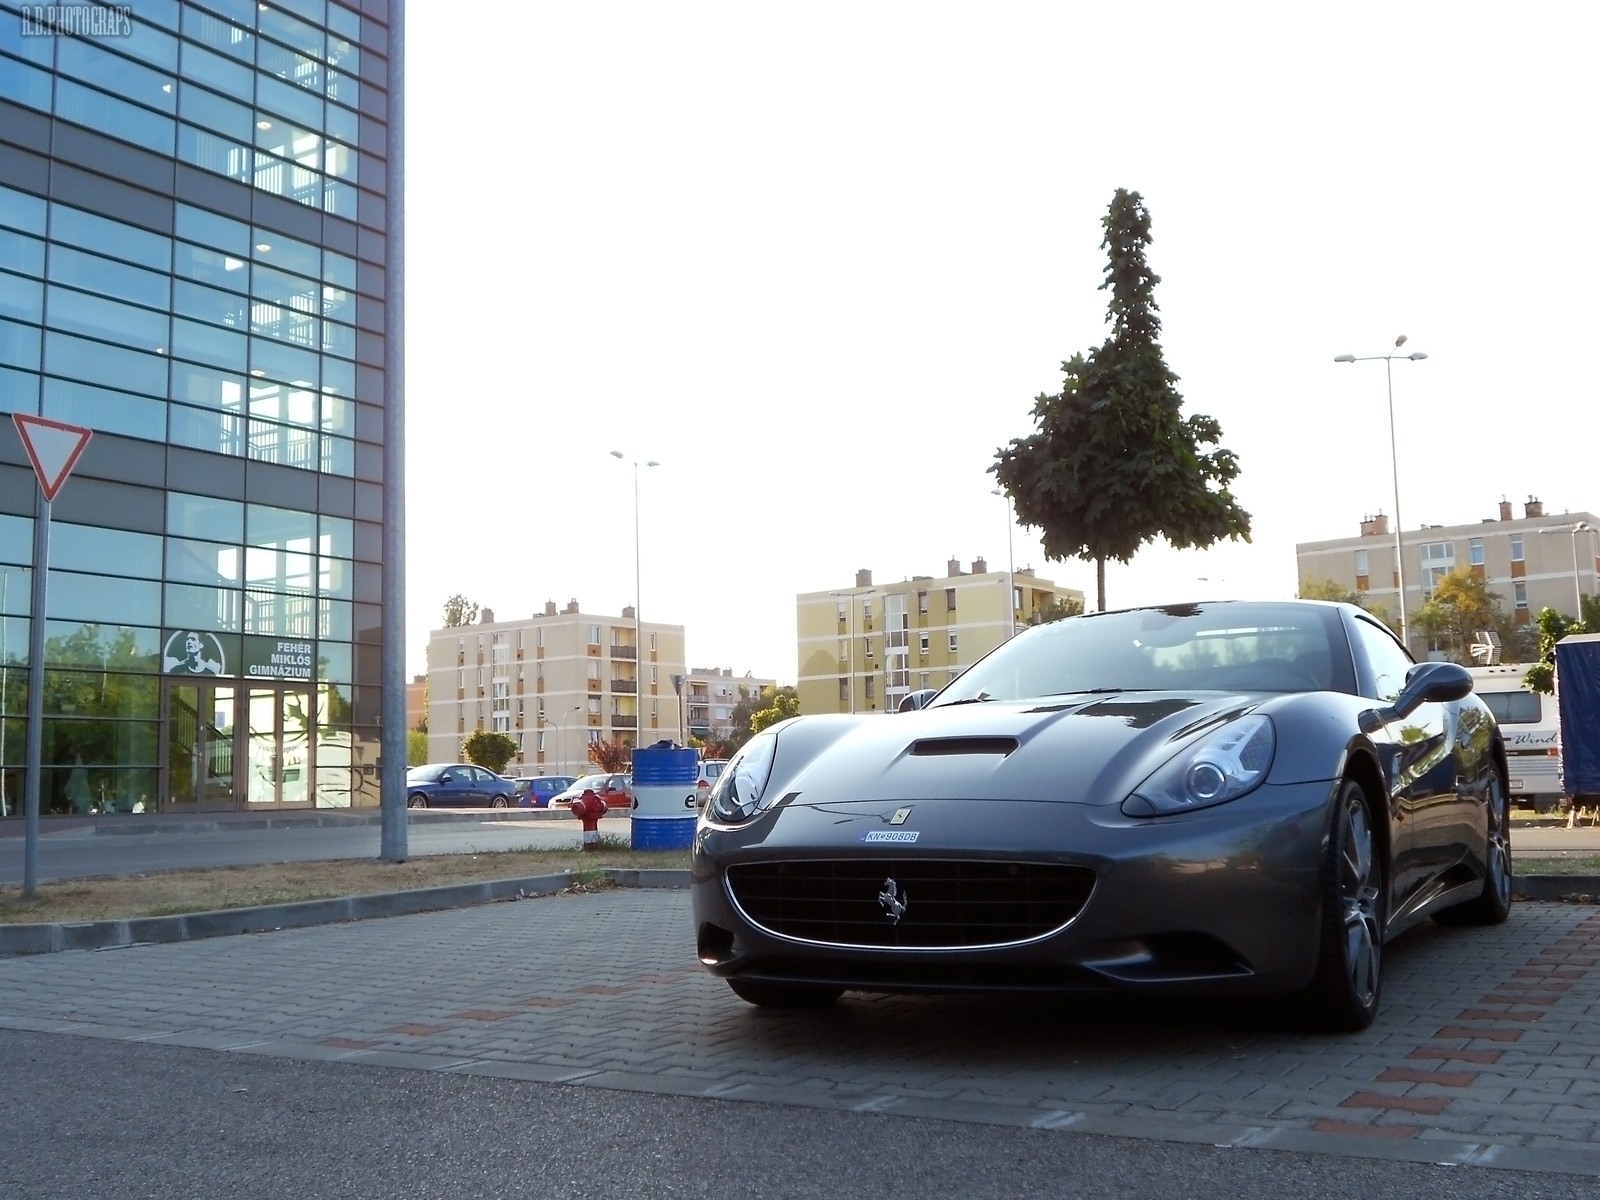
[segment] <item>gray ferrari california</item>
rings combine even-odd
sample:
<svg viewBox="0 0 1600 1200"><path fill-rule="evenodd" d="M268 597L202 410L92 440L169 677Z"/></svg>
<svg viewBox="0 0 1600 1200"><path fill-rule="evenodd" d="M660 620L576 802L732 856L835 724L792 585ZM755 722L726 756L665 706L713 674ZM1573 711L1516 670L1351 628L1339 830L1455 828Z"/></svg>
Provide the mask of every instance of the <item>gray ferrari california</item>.
<svg viewBox="0 0 1600 1200"><path fill-rule="evenodd" d="M1354 1030L1371 1023L1379 1003L1384 944L1426 918L1465 924L1505 921L1512 897L1505 759L1499 731L1460 665L1415 662L1388 629L1359 607L1315 601L1197 603L1092 614L1036 627L1003 644L913 711L890 715L805 715L754 736L724 770L698 823L691 856L698 959L749 1003L784 1007L831 1004L844 990L1293 994L1321 1026Z"/></svg>

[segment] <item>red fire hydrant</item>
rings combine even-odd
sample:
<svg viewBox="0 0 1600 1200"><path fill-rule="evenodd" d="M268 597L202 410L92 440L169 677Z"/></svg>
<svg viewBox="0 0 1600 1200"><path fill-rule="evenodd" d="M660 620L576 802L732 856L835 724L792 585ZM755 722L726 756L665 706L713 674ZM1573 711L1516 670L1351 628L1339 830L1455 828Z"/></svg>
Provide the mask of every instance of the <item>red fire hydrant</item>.
<svg viewBox="0 0 1600 1200"><path fill-rule="evenodd" d="M597 851L599 847L598 821L607 812L607 806L603 799L592 789L586 789L579 799L575 800L570 807L571 813L583 823L582 848L585 851Z"/></svg>

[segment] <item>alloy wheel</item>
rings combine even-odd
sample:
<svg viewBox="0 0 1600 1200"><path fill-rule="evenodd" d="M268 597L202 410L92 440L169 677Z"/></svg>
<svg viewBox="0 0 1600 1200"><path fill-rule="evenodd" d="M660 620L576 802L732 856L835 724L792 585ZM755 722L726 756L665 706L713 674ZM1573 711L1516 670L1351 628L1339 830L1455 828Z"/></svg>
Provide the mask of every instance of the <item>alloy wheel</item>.
<svg viewBox="0 0 1600 1200"><path fill-rule="evenodd" d="M1379 982L1381 943L1379 924L1380 898L1379 873L1375 867L1374 841L1366 807L1358 793L1346 798L1346 812L1340 856L1339 892L1344 914L1345 960L1354 996L1362 1006L1371 1006L1375 1000Z"/></svg>
<svg viewBox="0 0 1600 1200"><path fill-rule="evenodd" d="M1509 904L1512 887L1512 874L1507 797L1497 773L1490 778L1488 802L1487 857L1486 868L1489 886L1493 889L1497 903L1503 906Z"/></svg>

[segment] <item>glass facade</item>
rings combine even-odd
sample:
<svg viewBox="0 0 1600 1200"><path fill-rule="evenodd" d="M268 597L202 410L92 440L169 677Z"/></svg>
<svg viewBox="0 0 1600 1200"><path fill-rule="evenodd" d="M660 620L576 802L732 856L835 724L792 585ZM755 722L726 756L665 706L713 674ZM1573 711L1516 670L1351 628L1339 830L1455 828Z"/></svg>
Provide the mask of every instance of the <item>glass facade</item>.
<svg viewBox="0 0 1600 1200"><path fill-rule="evenodd" d="M360 0L137 0L124 36L83 36L30 23L27 6L0 0L0 408L92 427L96 436L54 505L45 640L43 814L376 804L381 633L387 4ZM26 722L34 481L9 421L0 431L0 817L20 816Z"/></svg>

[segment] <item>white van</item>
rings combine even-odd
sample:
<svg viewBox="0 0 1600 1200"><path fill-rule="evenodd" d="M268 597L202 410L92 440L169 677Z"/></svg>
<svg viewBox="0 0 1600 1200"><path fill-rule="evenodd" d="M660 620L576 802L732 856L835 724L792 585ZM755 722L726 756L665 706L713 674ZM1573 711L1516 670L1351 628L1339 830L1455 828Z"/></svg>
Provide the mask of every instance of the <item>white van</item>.
<svg viewBox="0 0 1600 1200"><path fill-rule="evenodd" d="M1532 692L1523 685L1527 664L1468 668L1474 680L1474 690L1489 707L1500 727L1507 755L1510 794L1513 802L1541 813L1565 806L1560 774L1559 727L1555 697Z"/></svg>

